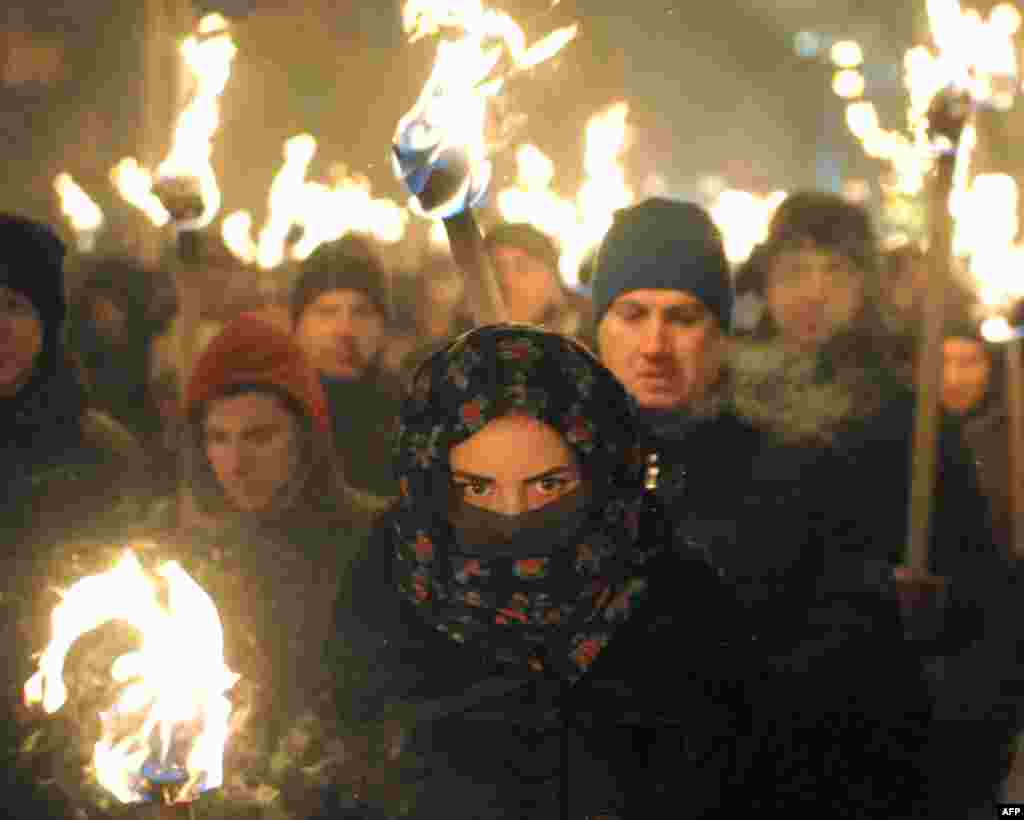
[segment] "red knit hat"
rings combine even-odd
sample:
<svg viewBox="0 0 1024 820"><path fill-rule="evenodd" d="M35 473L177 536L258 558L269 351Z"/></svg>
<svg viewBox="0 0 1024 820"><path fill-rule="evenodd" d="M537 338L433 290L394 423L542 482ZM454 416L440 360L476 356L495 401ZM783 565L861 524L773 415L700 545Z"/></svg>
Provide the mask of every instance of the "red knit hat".
<svg viewBox="0 0 1024 820"><path fill-rule="evenodd" d="M323 432L329 433L331 428L326 398L318 376L306 360L301 348L289 336L262 319L244 313L228 324L211 342L196 362L185 397L185 411L190 413L203 403L220 396L235 385L271 385L283 390L303 407L309 416Z"/></svg>

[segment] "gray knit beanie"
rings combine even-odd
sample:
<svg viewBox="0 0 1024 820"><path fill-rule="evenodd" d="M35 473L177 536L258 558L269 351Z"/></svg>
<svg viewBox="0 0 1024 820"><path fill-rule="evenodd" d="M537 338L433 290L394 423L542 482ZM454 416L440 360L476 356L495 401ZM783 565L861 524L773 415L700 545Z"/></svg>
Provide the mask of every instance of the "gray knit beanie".
<svg viewBox="0 0 1024 820"><path fill-rule="evenodd" d="M616 211L614 221L598 251L593 272L592 293L596 328L614 301L626 292L641 289L666 289L689 293L699 298L716 317L724 330L730 329L734 297L728 260L725 255L720 232L704 209L696 204L660 198L650 198L637 205Z"/></svg>

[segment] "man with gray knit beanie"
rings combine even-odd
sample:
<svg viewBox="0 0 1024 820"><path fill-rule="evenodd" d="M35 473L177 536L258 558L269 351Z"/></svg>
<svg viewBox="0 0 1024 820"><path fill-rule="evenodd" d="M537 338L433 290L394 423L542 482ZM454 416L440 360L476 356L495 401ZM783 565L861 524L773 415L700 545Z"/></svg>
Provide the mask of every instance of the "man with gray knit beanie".
<svg viewBox="0 0 1024 820"><path fill-rule="evenodd" d="M654 198L618 212L596 256L592 288L595 319L595 336L604 363L622 381L642 409L661 413L680 411L707 397L720 374L722 338L730 329L733 298L729 267L718 230L704 209L691 203Z"/></svg>
<svg viewBox="0 0 1024 820"><path fill-rule="evenodd" d="M599 355L635 399L646 438L643 455L658 457L657 494L672 524L674 548L712 564L730 593L743 602L744 617L735 625L738 657L749 672L750 725L743 729L750 746L736 763L737 777L750 795L751 808L777 813L828 805L844 807L842 817L910 817L922 783L916 755L926 695L917 663L903 649L899 609L871 583L859 559L831 560L843 550L842 526L857 509L833 481L822 481L828 457L791 445L737 413L732 402L732 370L727 363L734 295L721 235L705 210L691 203L652 198L617 213L595 259L592 289ZM849 672L870 665L886 667L884 682L872 683ZM635 755L646 755L643 731L635 735Z"/></svg>

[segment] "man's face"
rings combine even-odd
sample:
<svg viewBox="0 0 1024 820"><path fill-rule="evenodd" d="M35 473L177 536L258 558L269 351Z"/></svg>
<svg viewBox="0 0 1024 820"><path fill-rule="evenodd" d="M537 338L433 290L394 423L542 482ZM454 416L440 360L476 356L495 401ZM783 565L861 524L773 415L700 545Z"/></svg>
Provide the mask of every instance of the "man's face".
<svg viewBox="0 0 1024 820"><path fill-rule="evenodd" d="M30 378L34 368L36 359L42 348L43 326L37 311L25 293L0 286L0 397L14 397Z"/></svg>
<svg viewBox="0 0 1024 820"><path fill-rule="evenodd" d="M295 474L301 454L301 437L298 421L277 397L265 393L252 392L214 400L210 404L204 423L205 452L216 477L230 504L238 510L245 512L260 512L271 507L281 490Z"/></svg>
<svg viewBox="0 0 1024 820"><path fill-rule="evenodd" d="M540 260L518 247L499 245L492 250L492 258L505 300L509 322L535 323L541 320L545 312L552 307L560 305L564 300L564 295L557 273Z"/></svg>
<svg viewBox="0 0 1024 820"><path fill-rule="evenodd" d="M362 291L343 289L323 293L305 309L300 318L296 331L298 341L316 369L330 377L345 380L358 380L379 353L385 336L383 317L374 302Z"/></svg>
<svg viewBox="0 0 1024 820"><path fill-rule="evenodd" d="M602 361L623 384L642 408L657 410L679 410L705 396L720 374L722 334L716 317L699 298L691 294L673 290L641 289L624 293L614 301L598 326L597 339Z"/></svg>
<svg viewBox="0 0 1024 820"><path fill-rule="evenodd" d="M765 296L768 309L783 339L798 348L813 351L852 325L863 304L863 273L845 256L816 248L807 248L780 253L770 266Z"/></svg>
<svg viewBox="0 0 1024 820"><path fill-rule="evenodd" d="M127 319L124 313L111 299L101 296L94 300L91 306L91 317L94 325L107 341L114 344L126 342L125 332L127 324Z"/></svg>
<svg viewBox="0 0 1024 820"><path fill-rule="evenodd" d="M947 411L959 414L965 414L980 404L988 391L991 373L991 362L988 354L981 342L969 338L953 337L945 340L943 344L944 369L943 374L942 402Z"/></svg>

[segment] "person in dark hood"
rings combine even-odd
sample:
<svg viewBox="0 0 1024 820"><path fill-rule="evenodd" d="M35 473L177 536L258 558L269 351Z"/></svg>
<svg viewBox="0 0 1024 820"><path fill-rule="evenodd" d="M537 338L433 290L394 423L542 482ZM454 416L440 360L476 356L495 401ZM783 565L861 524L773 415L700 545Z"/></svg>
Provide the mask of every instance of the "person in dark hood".
<svg viewBox="0 0 1024 820"><path fill-rule="evenodd" d="M394 459L402 493L386 533L387 550L368 546L341 589L331 656L338 676L337 699L343 725L368 748L337 775L343 799L412 818L533 818L726 816L747 794L735 753L735 739L747 732L746 706L737 671L744 658L731 633L736 604L702 555L674 548L641 485L630 400L613 376L582 346L567 337L524 325L491 325L460 336L419 366L403 408Z"/></svg>
<svg viewBox="0 0 1024 820"><path fill-rule="evenodd" d="M39 816L71 816L62 796L41 787L18 747L32 732L22 721L21 689L30 672L30 653L44 644L35 627L44 622L39 609L44 590L54 583L53 566L70 572L70 545L91 535L106 537L119 514L132 517L143 512L149 497L143 451L132 435L116 421L90 407L61 337L66 313L63 266L65 247L49 227L15 214L0 214L0 487L0 530L3 534L3 580L0 584L0 624L6 640L2 732L0 743L4 790L10 805Z"/></svg>
<svg viewBox="0 0 1024 820"><path fill-rule="evenodd" d="M858 487L859 504L871 512L849 516L847 545L891 565L898 585L906 591L907 571L901 567L908 539L916 397L892 365L892 340L882 320L877 239L866 211L832 194L810 191L791 194L774 214L767 237L737 275L737 288L758 293L767 304L763 318L749 340L738 345L735 394L738 405L761 425L779 430L786 418L797 418L807 438L816 438L840 460L828 486ZM932 640L916 642L937 682L934 756L928 763L933 801L947 811L989 810L1005 771L1007 742L1013 723L1005 690L1016 685L1016 640L1006 625L1014 619L1009 570L995 545L988 506L958 424L947 417L939 430L937 478L930 527L930 572L945 580L945 595L903 597L919 620L930 616ZM967 766L961 763L951 775L951 760L966 742L976 749Z"/></svg>
<svg viewBox="0 0 1024 820"><path fill-rule="evenodd" d="M90 261L70 312L68 344L84 372L90 402L111 414L148 444L156 441L162 429L162 420L150 388L151 361L154 338L166 331L169 326L173 305L159 305L159 274L133 259L126 257L109 257ZM162 291L173 291L168 281Z"/></svg>
<svg viewBox="0 0 1024 820"><path fill-rule="evenodd" d="M385 339L385 327L389 303L384 273L366 243L354 237L347 237L322 246L304 263L293 290L291 304L296 339L320 375L328 400L334 445L346 466L347 479L356 487L381 496L393 496L397 492L388 461L401 389L378 364Z"/></svg>
<svg viewBox="0 0 1024 820"><path fill-rule="evenodd" d="M721 236L707 213L697 205L655 198L618 212L595 258L593 277L597 346L602 360L627 388L637 405L644 451L657 454L660 468L658 492L672 518L677 542L709 556L743 607L736 626L744 633L754 724L749 737L748 808L791 810L826 804L850 817L910 817L924 790L918 768L929 706L919 666L908 658L895 599L881 591L873 576L886 570L844 555L846 518L863 510L837 489L841 482L822 483L837 465L825 451L796 445L789 436L764 428L735 405L730 331L734 297ZM884 658L888 676L867 681L856 670Z"/></svg>
<svg viewBox="0 0 1024 820"><path fill-rule="evenodd" d="M64 245L48 227L16 215L0 214L0 236L4 244L0 260L0 459L0 481L5 490L2 507L10 537L4 539L12 550L19 540L13 533L52 528L94 513L118 497L135 482L142 482L143 453L134 437L112 418L89 407L86 394L68 357L62 334L66 311L63 272Z"/></svg>
<svg viewBox="0 0 1024 820"><path fill-rule="evenodd" d="M485 244L498 277L509 321L535 324L578 338L588 329L590 322L590 307L586 298L569 290L564 284L559 273L559 253L553 241L545 234L530 224L502 222L491 228L486 234Z"/></svg>

